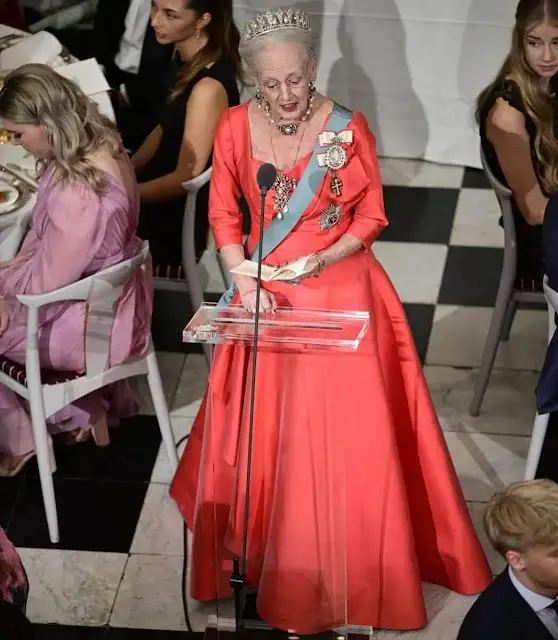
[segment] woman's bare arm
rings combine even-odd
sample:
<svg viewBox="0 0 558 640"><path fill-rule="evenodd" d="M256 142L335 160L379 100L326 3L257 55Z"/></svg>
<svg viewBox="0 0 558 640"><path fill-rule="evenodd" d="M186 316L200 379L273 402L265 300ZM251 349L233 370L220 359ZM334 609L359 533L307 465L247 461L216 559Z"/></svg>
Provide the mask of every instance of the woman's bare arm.
<svg viewBox="0 0 558 640"><path fill-rule="evenodd" d="M491 110L487 119L486 130L488 139L494 146L500 166L519 208L525 219L531 225L537 225L542 224L545 210L548 199L541 190L532 161L530 141L523 114L500 98Z"/></svg>
<svg viewBox="0 0 558 640"><path fill-rule="evenodd" d="M188 180L201 174L207 165L213 146L216 127L222 113L228 106L228 97L225 89L221 83L211 78L204 78L197 83L193 89L187 104L183 140L176 168L173 172L159 178L140 184L140 194L142 202L154 202L163 201L184 194L183 183Z"/></svg>
<svg viewBox="0 0 558 640"><path fill-rule="evenodd" d="M163 131L161 126L156 126L147 137L137 151L132 156L131 161L137 174L141 171L153 157L159 146Z"/></svg>

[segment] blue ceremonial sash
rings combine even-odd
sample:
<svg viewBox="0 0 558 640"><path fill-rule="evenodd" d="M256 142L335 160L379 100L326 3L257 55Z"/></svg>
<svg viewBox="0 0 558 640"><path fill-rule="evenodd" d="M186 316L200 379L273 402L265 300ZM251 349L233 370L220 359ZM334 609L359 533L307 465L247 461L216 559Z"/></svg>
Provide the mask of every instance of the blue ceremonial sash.
<svg viewBox="0 0 558 640"><path fill-rule="evenodd" d="M314 197L314 189L321 185L328 169L327 166L320 167L318 163L318 154L323 151L318 141L311 158L301 178L287 203L288 212L284 214L281 219L276 216L265 230L263 235L262 260L282 243L298 223ZM352 119L352 111L334 102L333 110L327 123L327 130L336 132L343 131ZM218 305L225 305L229 304L236 290L236 285L234 281L231 286L223 295L219 301ZM259 246L251 256L251 260L258 261L259 257Z"/></svg>

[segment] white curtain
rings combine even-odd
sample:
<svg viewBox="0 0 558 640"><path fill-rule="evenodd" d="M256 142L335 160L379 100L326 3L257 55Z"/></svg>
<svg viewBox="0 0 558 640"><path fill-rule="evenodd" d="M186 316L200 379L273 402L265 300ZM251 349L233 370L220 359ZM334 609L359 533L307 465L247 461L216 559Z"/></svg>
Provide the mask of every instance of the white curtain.
<svg viewBox="0 0 558 640"><path fill-rule="evenodd" d="M422 158L434 162L479 167L478 138L473 116L474 102L478 93L496 74L508 50L516 0L299 0L291 5L305 11L310 15L318 43L319 61L318 89L333 99L353 109L364 112L377 138L379 154L387 157ZM235 17L240 27L259 10L289 4L280 0L235 0Z"/></svg>

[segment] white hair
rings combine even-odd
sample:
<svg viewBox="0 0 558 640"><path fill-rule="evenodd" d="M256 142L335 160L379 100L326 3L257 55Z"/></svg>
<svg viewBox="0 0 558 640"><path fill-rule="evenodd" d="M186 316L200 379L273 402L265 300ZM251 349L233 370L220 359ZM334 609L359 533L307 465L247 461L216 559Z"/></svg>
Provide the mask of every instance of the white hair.
<svg viewBox="0 0 558 640"><path fill-rule="evenodd" d="M296 28L289 28L287 29L280 29L257 36L247 41L241 41L239 52L251 76L254 77L258 54L263 50L275 44L290 43L294 43L303 45L309 60L316 60L315 40L311 32Z"/></svg>

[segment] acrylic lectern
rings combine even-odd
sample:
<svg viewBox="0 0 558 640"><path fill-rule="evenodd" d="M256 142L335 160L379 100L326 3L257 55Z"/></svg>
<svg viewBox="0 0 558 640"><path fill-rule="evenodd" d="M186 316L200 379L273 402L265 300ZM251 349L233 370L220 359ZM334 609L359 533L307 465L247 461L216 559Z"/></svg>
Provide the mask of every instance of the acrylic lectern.
<svg viewBox="0 0 558 640"><path fill-rule="evenodd" d="M200 469L193 471L195 501L193 521L189 523L193 537L188 590L197 624L207 619L206 636L282 634L292 637L321 634L338 639L370 632L351 621L351 589L347 569L348 554L347 529L350 502L345 483L346 460L336 387L331 375L333 366L349 372L371 321L368 312L280 308L273 314L259 314L257 319L242 307L203 303L184 330L183 341L210 345L210 372L208 386L198 420L203 420L203 429L196 428L188 445Z"/></svg>

